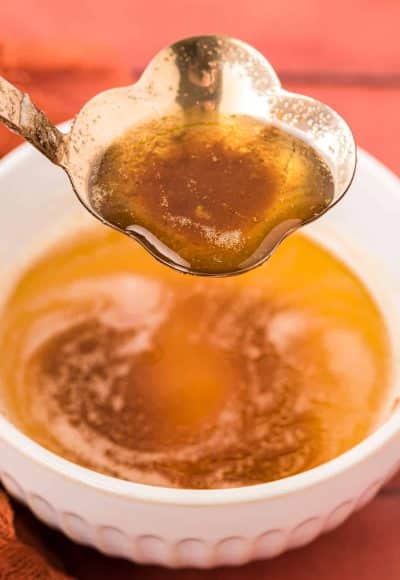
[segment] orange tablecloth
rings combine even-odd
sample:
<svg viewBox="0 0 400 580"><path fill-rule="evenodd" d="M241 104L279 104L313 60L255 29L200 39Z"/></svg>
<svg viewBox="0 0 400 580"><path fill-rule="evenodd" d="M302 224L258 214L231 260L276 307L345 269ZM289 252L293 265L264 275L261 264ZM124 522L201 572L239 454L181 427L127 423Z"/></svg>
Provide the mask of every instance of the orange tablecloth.
<svg viewBox="0 0 400 580"><path fill-rule="evenodd" d="M320 0L230 0L145 0L115 0L111 2L88 0L70 0L64 3L47 0L5 0L0 7L0 74L8 75L14 82L32 91L36 99L55 122L68 117L91 95L106 87L131 82L158 48L178 38L197 33L220 32L238 36L255 45L270 59L288 88L314 96L330 104L346 117L353 129L358 142L400 174L400 33L400 2L396 0L337 0L331 3ZM83 580L124 579L250 580L264 578L275 580L337 579L396 580L400 577L400 477L398 477L365 509L336 531L318 540L310 546L282 556L274 561L257 563L236 569L209 571L168 571L158 568L141 567L104 557L91 550L76 546L61 536L38 524L22 510L22 518L36 529L48 547L55 552L71 575ZM16 143L0 131L0 153Z"/></svg>

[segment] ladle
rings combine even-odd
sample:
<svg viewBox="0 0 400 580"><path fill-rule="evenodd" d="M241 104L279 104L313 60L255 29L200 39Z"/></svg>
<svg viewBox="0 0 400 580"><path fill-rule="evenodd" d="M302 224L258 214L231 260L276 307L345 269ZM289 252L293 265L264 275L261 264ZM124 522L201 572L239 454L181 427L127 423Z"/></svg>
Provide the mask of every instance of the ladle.
<svg viewBox="0 0 400 580"><path fill-rule="evenodd" d="M294 132L315 148L329 164L334 180L334 196L328 209L342 197L351 183L356 163L356 149L352 133L342 117L326 105L312 98L285 91L269 62L256 50L244 42L225 36L200 36L180 41L160 51L148 65L138 82L130 86L108 90L92 98L77 115L69 132L65 134L55 127L27 96L0 76L0 119L8 128L22 136L51 160L66 171L76 194L85 207L101 221L136 239L159 260L172 267L184 272L207 275L217 275L213 273L192 271L188 263L151 242L149 237L141 235L140 231L122 230L117 224L106 221L91 205L88 190L90 173L94 164L112 142L137 125L168 115L193 110L212 110L225 115L247 115ZM285 236L299 227L297 223L289 231L275 232L272 246L262 248L238 270L222 275L236 274L250 269L264 262Z"/></svg>

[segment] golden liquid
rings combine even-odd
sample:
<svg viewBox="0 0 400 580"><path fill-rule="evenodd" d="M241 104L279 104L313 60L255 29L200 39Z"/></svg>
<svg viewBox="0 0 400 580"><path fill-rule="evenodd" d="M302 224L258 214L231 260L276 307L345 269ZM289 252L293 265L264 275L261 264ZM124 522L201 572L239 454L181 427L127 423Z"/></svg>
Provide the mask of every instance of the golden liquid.
<svg viewBox="0 0 400 580"><path fill-rule="evenodd" d="M300 139L278 128L247 117L223 117L217 122L184 124L172 117L152 122L128 132L108 148L92 173L90 183L90 204L98 214L113 224L138 236L157 255L194 272L219 274L234 272L258 263L270 252L285 233L320 214L330 205L334 194L333 178L327 165L313 148Z"/></svg>
<svg viewBox="0 0 400 580"><path fill-rule="evenodd" d="M63 241L31 265L16 285L2 313L0 328L0 392L10 419L34 440L64 457L98 471L138 482L190 488L216 488L247 485L279 479L308 469L341 454L365 437L377 423L388 391L390 354L385 324L373 300L359 279L333 255L307 238L297 234L288 239L270 261L267 269L258 269L239 277L204 279L183 276L159 264L147 252L126 237L100 227Z"/></svg>

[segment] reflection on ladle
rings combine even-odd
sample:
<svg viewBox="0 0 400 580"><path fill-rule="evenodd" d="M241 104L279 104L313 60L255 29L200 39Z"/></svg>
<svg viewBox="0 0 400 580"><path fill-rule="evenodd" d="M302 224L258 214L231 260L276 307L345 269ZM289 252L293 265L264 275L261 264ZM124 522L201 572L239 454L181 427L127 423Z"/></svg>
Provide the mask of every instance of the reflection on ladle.
<svg viewBox="0 0 400 580"><path fill-rule="evenodd" d="M355 145L350 129L342 118L327 106L313 99L284 91L273 69L261 54L248 45L228 37L206 36L183 40L161 51L150 63L137 84L100 93L85 105L76 118L70 132L64 135L33 105L29 98L0 77L0 121L29 141L52 161L65 169L79 198L89 211L103 222L136 239L159 260L172 267L188 273L216 276L238 274L261 264L290 232L320 216L344 195L352 180L356 159Z"/></svg>

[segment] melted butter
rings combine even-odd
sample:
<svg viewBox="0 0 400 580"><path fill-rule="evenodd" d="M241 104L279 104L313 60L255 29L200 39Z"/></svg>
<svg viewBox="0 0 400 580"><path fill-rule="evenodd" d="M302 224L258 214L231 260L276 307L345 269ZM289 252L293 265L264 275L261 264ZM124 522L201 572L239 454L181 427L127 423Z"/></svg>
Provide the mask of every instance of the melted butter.
<svg viewBox="0 0 400 580"><path fill-rule="evenodd" d="M331 203L334 193L333 178L327 165L313 148L300 139L278 128L247 117L231 117L212 121L187 124L173 117L151 122L128 132L107 149L92 173L90 183L90 204L99 215L127 232L133 233L157 256L193 272L219 274L236 272L251 267L267 256L284 234L322 213Z"/></svg>
<svg viewBox="0 0 400 580"><path fill-rule="evenodd" d="M363 439L376 424L388 390L390 353L384 323L375 303L359 279L332 254L300 234L289 238L271 259L267 272L260 268L240 277L203 280L182 276L163 266L124 236L99 228L64 241L39 258L20 278L2 313L0 329L0 386L4 405L15 424L40 444L70 460L99 471L138 482L188 488L215 488L247 485L279 479L308 469L339 455Z"/></svg>

